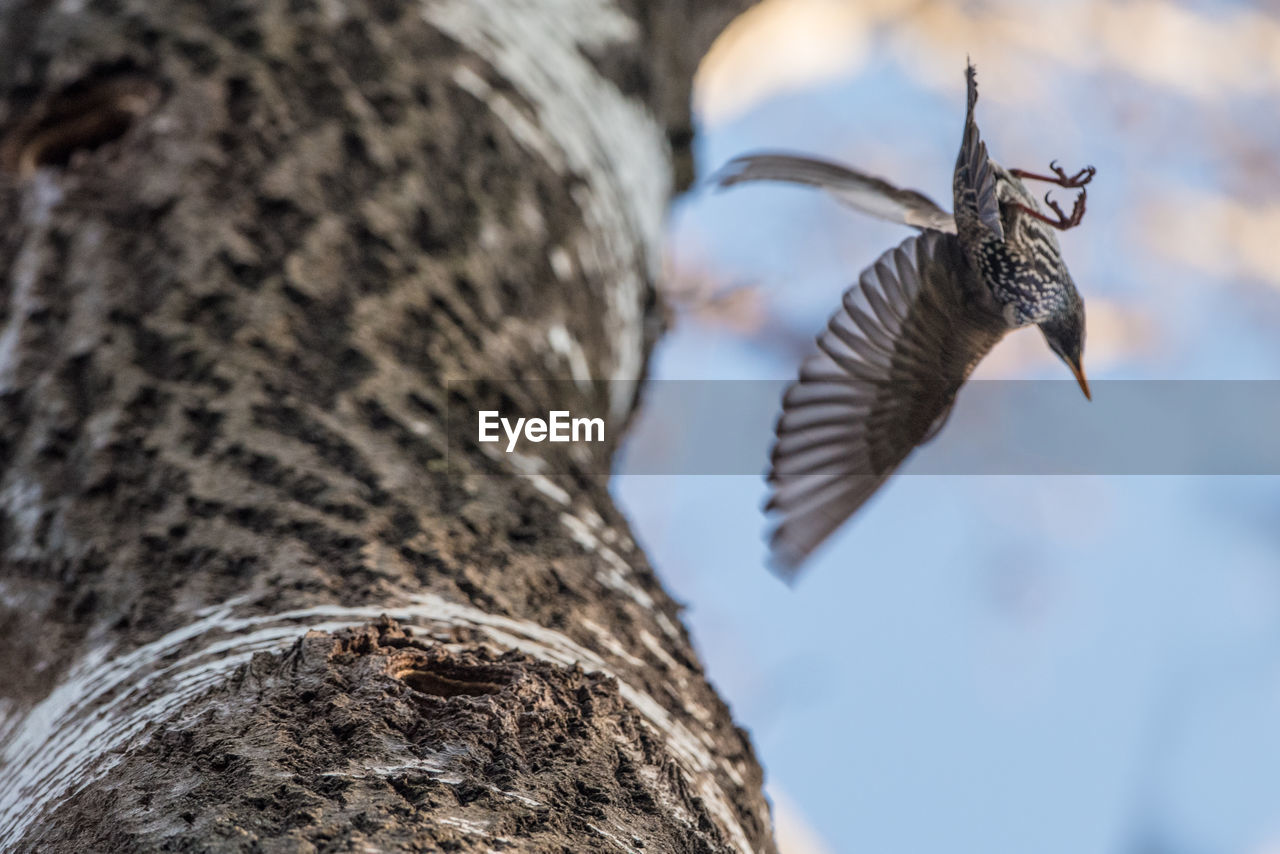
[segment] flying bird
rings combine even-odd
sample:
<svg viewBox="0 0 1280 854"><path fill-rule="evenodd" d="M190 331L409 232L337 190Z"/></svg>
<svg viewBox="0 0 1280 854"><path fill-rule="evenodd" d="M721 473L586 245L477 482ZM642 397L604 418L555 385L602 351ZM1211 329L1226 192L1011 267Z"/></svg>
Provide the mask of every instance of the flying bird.
<svg viewBox="0 0 1280 854"><path fill-rule="evenodd" d="M786 577L792 576L815 549L865 503L916 447L934 437L944 424L958 391L977 364L1008 331L1036 323L1052 351L1068 365L1087 399L1091 396L1082 363L1085 329L1084 303L1062 258L1055 232L1077 226L1085 214L1086 186L1097 171L1091 165L1070 176L1053 161L1047 174L1004 168L990 158L974 118L977 95L975 68L967 65L967 115L953 177L953 215L923 195L835 163L789 153L758 153L735 158L712 179L722 188L753 181L783 181L821 188L849 207L882 219L911 226L922 232L883 254L843 296L842 305L817 340L819 350L802 365L798 379L785 392L771 457L769 513L777 520L771 535L772 564ZM1070 215L1045 193L1046 214L1023 181L1043 182L1079 191Z"/></svg>

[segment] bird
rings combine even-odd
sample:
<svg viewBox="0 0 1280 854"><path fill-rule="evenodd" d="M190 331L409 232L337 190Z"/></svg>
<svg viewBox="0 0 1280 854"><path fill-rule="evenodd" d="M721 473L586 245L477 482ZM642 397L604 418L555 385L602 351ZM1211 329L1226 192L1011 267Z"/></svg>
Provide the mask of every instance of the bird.
<svg viewBox="0 0 1280 854"><path fill-rule="evenodd" d="M944 426L958 392L980 360L1011 330L1037 324L1049 348L1069 367L1087 400L1092 398L1082 361L1085 336L1084 302L1064 262L1055 232L1079 226L1085 211L1087 188L1097 170L1090 165L1069 176L1054 160L1046 173L1004 168L990 157L974 117L978 94L975 67L966 65L967 111L953 176L953 213L948 213L925 195L837 163L794 153L763 152L736 157L712 178L721 190L746 182L780 181L820 188L851 208L882 219L913 227L919 232L879 257L843 295L841 305L817 339L817 352L802 364L797 379L785 390L770 459L766 512L774 522L769 538L771 568L790 581L813 553L878 490L915 448L933 438ZM1045 192L1046 214L1028 188L1027 180L1078 190L1070 215Z"/></svg>

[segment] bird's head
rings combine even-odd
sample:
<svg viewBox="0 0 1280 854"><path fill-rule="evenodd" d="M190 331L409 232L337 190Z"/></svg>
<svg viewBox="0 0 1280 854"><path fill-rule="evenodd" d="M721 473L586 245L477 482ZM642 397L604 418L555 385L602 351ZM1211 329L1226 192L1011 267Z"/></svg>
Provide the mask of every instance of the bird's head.
<svg viewBox="0 0 1280 854"><path fill-rule="evenodd" d="M1083 302L1077 298L1064 310L1056 313L1048 319L1040 323L1039 326L1049 346L1068 366L1077 380L1086 398L1091 400L1091 395L1082 362L1085 334L1085 320Z"/></svg>

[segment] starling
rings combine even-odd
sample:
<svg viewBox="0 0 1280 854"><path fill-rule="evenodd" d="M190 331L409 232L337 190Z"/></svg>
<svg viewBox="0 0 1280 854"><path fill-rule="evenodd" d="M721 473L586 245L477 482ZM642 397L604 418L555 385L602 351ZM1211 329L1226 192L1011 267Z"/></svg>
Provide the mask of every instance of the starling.
<svg viewBox="0 0 1280 854"><path fill-rule="evenodd" d="M843 303L817 341L819 352L807 360L783 398L769 474L771 496L766 508L778 521L771 534L772 563L785 576L791 577L809 555L883 484L914 448L933 437L943 426L959 389L979 361L1009 331L1032 323L1039 326L1050 348L1069 366L1087 399L1091 396L1081 362L1085 330L1084 305L1062 258L1054 231L1072 228L1081 221L1093 166L1069 176L1054 162L1048 175L1004 168L989 158L973 116L977 95L974 67L967 65L967 115L953 179L954 216L921 194L830 162L790 154L764 153L735 158L715 179L720 187L758 180L793 182L821 188L856 210L921 231L881 256L843 296ZM1046 193L1045 202L1053 216L1043 212L1022 181L1032 180L1080 190L1069 216Z"/></svg>

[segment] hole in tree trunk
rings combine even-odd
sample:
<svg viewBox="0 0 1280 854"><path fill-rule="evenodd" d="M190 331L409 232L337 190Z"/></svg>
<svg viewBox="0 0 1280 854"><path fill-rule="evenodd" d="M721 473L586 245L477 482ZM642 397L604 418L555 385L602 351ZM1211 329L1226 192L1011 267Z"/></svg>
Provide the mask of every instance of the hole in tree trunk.
<svg viewBox="0 0 1280 854"><path fill-rule="evenodd" d="M150 112L159 101L160 89L156 84L135 74L130 74L81 82L67 88L49 100L35 104L14 127L7 132L0 147L0 159L6 171L25 177L42 167L66 167L77 152L94 150L123 136L138 118Z"/></svg>
<svg viewBox="0 0 1280 854"><path fill-rule="evenodd" d="M450 669L447 673L426 669L419 666L406 668L398 671L394 676L414 690L421 693L447 698L458 696L469 696L492 695L500 692L503 686L493 681L494 674L487 671L472 671L460 669Z"/></svg>

